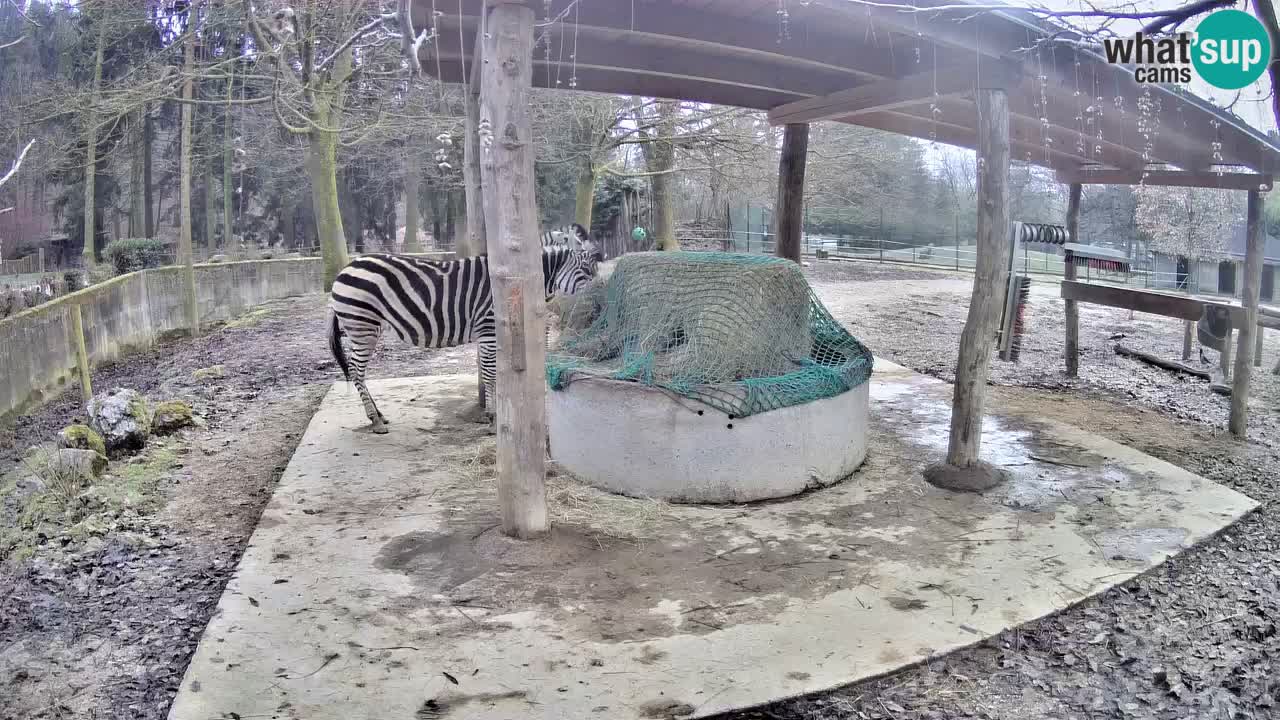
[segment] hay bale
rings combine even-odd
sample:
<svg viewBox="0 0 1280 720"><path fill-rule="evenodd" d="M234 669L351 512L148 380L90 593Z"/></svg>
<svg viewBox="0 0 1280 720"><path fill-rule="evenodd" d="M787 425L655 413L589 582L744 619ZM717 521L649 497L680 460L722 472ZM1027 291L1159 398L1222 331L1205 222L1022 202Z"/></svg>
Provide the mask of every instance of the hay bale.
<svg viewBox="0 0 1280 720"><path fill-rule="evenodd" d="M607 291L605 278L597 277L585 288L573 295L558 295L550 302L550 308L553 314L558 320L561 332L567 335L575 335L588 328L602 312L605 302Z"/></svg>
<svg viewBox="0 0 1280 720"><path fill-rule="evenodd" d="M812 344L809 327L810 291L798 265L768 258L753 262L711 253L634 253L621 258L608 283L603 320L573 346L565 345L568 352L595 360L624 356L645 365L644 372L682 384L714 384L784 374L809 355Z"/></svg>

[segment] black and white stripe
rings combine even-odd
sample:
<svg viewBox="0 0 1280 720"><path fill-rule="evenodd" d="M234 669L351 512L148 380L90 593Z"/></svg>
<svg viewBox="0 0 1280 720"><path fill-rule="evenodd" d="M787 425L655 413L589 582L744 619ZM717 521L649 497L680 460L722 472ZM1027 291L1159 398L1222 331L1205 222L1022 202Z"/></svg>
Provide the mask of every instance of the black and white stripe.
<svg viewBox="0 0 1280 720"><path fill-rule="evenodd" d="M541 236L541 243L543 247L554 247L563 246L578 250L585 249L590 242L588 232L580 225L576 223L569 225L543 232Z"/></svg>
<svg viewBox="0 0 1280 720"><path fill-rule="evenodd" d="M365 383L365 371L386 325L401 339L419 347L440 348L477 341L481 375L488 397L494 397L496 342L488 256L482 256L442 262L402 255L374 254L356 258L336 276L331 293L330 347L345 377L356 385L374 432L386 432L386 418L377 409ZM560 245L542 248L543 277L547 298L560 293L574 294L593 279L599 258L589 240L581 251ZM342 335L348 337L349 353L343 348Z"/></svg>

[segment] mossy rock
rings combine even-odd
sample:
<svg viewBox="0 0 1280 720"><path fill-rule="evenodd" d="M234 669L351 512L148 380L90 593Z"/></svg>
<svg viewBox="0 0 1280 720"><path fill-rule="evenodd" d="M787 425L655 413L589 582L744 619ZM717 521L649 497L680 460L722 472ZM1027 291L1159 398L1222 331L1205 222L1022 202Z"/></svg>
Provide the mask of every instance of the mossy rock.
<svg viewBox="0 0 1280 720"><path fill-rule="evenodd" d="M135 390L116 388L108 392L95 395L89 405L90 427L101 435L110 454L122 454L141 450L151 432L151 414L146 398Z"/></svg>
<svg viewBox="0 0 1280 720"><path fill-rule="evenodd" d="M156 406L152 419L152 432L157 435L166 435L193 424L193 417L192 408L189 403L181 400L172 400L160 403Z"/></svg>
<svg viewBox="0 0 1280 720"><path fill-rule="evenodd" d="M204 381L210 379L223 378L226 374L226 370L224 365L219 364L206 368L196 369L192 374L193 378L198 381Z"/></svg>
<svg viewBox="0 0 1280 720"><path fill-rule="evenodd" d="M101 435L85 424L73 424L63 429L59 434L59 446L62 448L92 450L105 457L107 453L105 443Z"/></svg>

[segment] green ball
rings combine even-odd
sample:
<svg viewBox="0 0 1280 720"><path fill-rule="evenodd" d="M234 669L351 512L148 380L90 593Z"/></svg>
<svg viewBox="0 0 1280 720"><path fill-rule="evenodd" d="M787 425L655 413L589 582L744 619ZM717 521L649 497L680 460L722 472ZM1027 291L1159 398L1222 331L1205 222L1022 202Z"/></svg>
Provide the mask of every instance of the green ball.
<svg viewBox="0 0 1280 720"><path fill-rule="evenodd" d="M643 241L647 238L647 233L645 229L641 227L635 227L632 232L632 239L638 242Z"/></svg>

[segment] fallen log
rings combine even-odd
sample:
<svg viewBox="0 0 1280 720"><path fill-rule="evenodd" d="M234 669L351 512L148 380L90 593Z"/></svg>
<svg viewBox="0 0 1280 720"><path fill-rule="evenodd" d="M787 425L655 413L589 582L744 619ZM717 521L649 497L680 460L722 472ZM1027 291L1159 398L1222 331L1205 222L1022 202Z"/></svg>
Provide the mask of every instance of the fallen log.
<svg viewBox="0 0 1280 720"><path fill-rule="evenodd" d="M1188 374L1209 381L1213 379L1208 371L1192 367L1180 362L1165 359L1152 354L1132 349L1116 344L1113 351L1118 355L1130 357L1166 370Z"/></svg>

